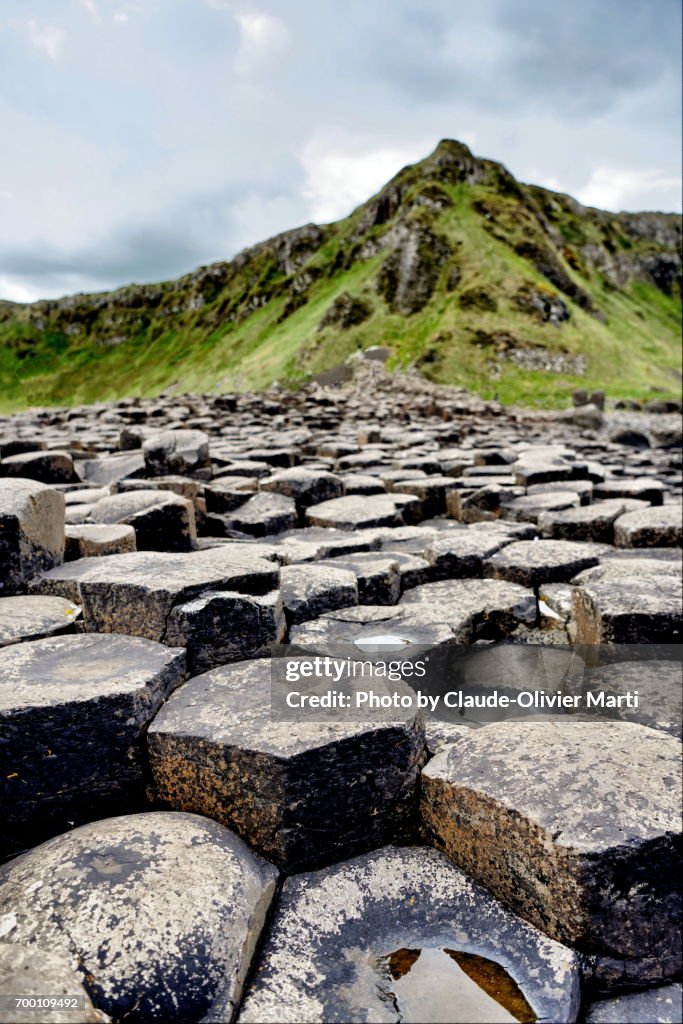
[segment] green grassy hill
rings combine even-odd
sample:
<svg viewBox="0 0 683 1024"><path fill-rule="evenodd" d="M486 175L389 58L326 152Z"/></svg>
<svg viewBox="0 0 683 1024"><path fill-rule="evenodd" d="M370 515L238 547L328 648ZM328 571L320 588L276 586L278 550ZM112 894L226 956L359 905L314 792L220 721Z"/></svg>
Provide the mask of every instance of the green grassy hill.
<svg viewBox="0 0 683 1024"><path fill-rule="evenodd" d="M463 385L506 402L565 404L573 387L605 387L613 397L651 397L654 391L678 397L681 387L681 217L664 213L614 214L583 207L570 197L519 183L498 163L475 158L463 144L446 140L423 162L405 168L375 196L344 220L325 226L306 225L246 250L231 261L206 266L171 283L129 286L109 293L76 296L24 305L0 301L0 407L6 410L33 404L72 404L131 395L152 395L164 389L222 391L262 387L275 380L295 382L338 364L356 350L379 344L389 346L394 365L416 365L434 381Z"/></svg>

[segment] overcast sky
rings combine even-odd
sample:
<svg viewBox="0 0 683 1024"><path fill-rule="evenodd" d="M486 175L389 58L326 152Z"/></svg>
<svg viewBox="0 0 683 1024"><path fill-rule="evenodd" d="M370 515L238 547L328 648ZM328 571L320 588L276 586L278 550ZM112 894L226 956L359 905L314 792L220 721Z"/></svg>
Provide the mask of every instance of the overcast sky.
<svg viewBox="0 0 683 1024"><path fill-rule="evenodd" d="M176 276L206 262L227 258L243 247L306 221L330 221L346 214L405 164L424 157L443 136L464 140L477 154L500 160L520 179L571 193L586 203L612 209L680 209L680 0L341 0L0 0L0 296L21 301Z"/></svg>

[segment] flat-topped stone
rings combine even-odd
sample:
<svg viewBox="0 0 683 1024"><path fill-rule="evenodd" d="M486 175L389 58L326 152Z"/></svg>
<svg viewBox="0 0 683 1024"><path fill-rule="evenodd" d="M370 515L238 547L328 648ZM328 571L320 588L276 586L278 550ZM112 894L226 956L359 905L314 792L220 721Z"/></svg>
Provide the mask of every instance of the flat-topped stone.
<svg viewBox="0 0 683 1024"><path fill-rule="evenodd" d="M683 1016L683 987L680 982L592 1002L587 1006L585 1020L586 1024L632 1024L637 1021L643 1024L678 1024Z"/></svg>
<svg viewBox="0 0 683 1024"><path fill-rule="evenodd" d="M102 556L137 551L135 526L125 524L83 524L65 526L65 536L66 540L65 557L67 561L73 561L81 558Z"/></svg>
<svg viewBox="0 0 683 1024"><path fill-rule="evenodd" d="M680 743L669 735L631 723L548 721L496 723L477 730L431 760L422 773L422 817L432 842L512 909L556 939L578 947L595 959L596 976L611 980L653 982L675 975L680 963L680 893L676 891L677 835L680 830Z"/></svg>
<svg viewBox="0 0 683 1024"><path fill-rule="evenodd" d="M285 565L280 572L280 584L287 623L293 625L316 618L326 612L358 604L359 589L356 573L348 569L322 564Z"/></svg>
<svg viewBox="0 0 683 1024"><path fill-rule="evenodd" d="M456 634L448 623L436 621L426 605L414 604L402 606L382 606L360 605L322 614L314 620L292 628L289 641L298 648L315 650L323 655L337 649L344 656L357 655L360 661L370 652L379 653L385 645L390 658L392 649L401 650L401 657L409 659L412 650L443 645L453 645L456 641Z"/></svg>
<svg viewBox="0 0 683 1024"><path fill-rule="evenodd" d="M634 722L681 737L683 714L683 666L680 661L653 660L618 661L602 667L588 670L581 683L581 693L605 694L607 700L621 698L620 705L613 708L597 706L592 709L591 715ZM638 695L638 707L630 707L626 698L629 693Z"/></svg>
<svg viewBox="0 0 683 1024"><path fill-rule="evenodd" d="M68 821L84 820L102 810L142 801L146 774L145 729L164 700L185 677L185 652L135 637L94 634L56 637L0 648L0 719L3 731L1 783L8 840L15 849L36 836L41 837L67 827Z"/></svg>
<svg viewBox="0 0 683 1024"><path fill-rule="evenodd" d="M624 477L622 478L608 479L595 485L594 493L596 498L633 498L645 501L652 505L661 505L663 501L664 487L660 481L649 477Z"/></svg>
<svg viewBox="0 0 683 1024"><path fill-rule="evenodd" d="M13 455L0 460L0 477L33 479L47 484L75 482L79 479L75 472L73 458L67 451L53 451L32 452Z"/></svg>
<svg viewBox="0 0 683 1024"><path fill-rule="evenodd" d="M484 575L507 580L529 587L537 587L545 583L570 581L581 571L597 565L606 548L597 544L535 539L527 541L516 541L507 545L500 551L487 558L484 563Z"/></svg>
<svg viewBox="0 0 683 1024"><path fill-rule="evenodd" d="M658 507L652 507L626 512L615 521L614 528L615 543L618 548L641 548L679 546L683 543L683 512L680 505L665 505Z"/></svg>
<svg viewBox="0 0 683 1024"><path fill-rule="evenodd" d="M416 587L406 592L400 600L400 605L406 607L420 606L433 622L447 623L453 630L458 643L468 643L477 638L497 639L507 635L521 624L534 625L537 618L537 602L533 591L508 581L489 579L439 581Z"/></svg>
<svg viewBox="0 0 683 1024"><path fill-rule="evenodd" d="M507 535L501 531L494 532L472 528L446 532L435 537L424 550L424 556L432 567L436 579L447 579L482 576L484 561L514 540L513 536Z"/></svg>
<svg viewBox="0 0 683 1024"><path fill-rule="evenodd" d="M194 476L199 475L210 466L209 445L209 438L203 431L188 429L168 430L154 435L145 440L142 447L146 473L151 476L176 475Z"/></svg>
<svg viewBox="0 0 683 1024"><path fill-rule="evenodd" d="M292 529L297 525L298 516L294 499L281 494L264 491L254 495L233 511L226 514L225 523L228 528L251 536L262 537Z"/></svg>
<svg viewBox="0 0 683 1024"><path fill-rule="evenodd" d="M681 575L678 563L655 559L613 559L605 560L600 566L581 573L572 581L576 584L572 592L572 607L576 642L589 644L606 643L634 644L643 643L676 643L680 640L683 622L683 599L681 595Z"/></svg>
<svg viewBox="0 0 683 1024"><path fill-rule="evenodd" d="M540 531L545 535L559 540L600 542L610 544L614 543L614 522L625 513L648 507L646 503L635 499L615 498L601 501L591 505L557 511L551 511L540 514L537 521Z"/></svg>
<svg viewBox="0 0 683 1024"><path fill-rule="evenodd" d="M271 665L266 659L228 665L190 680L164 705L148 732L150 760L158 795L166 805L210 816L234 829L254 848L288 871L324 864L410 833L413 821L416 780L424 753L424 726L420 715L397 712L396 722L322 721L279 720L271 715Z"/></svg>
<svg viewBox="0 0 683 1024"><path fill-rule="evenodd" d="M275 916L238 1018L240 1024L335 1021L442 1020L452 1022L527 1020L576 1021L579 1005L579 967L574 953L516 917L438 853L426 848L385 848L323 870L286 879Z"/></svg>
<svg viewBox="0 0 683 1024"><path fill-rule="evenodd" d="M313 526L330 527L346 530L350 530L374 527L401 526L410 520L405 518L411 508L416 509L419 505L419 499L413 496L403 495L403 500L394 492L383 495L359 496L347 496L316 504L307 509L306 514L307 521Z"/></svg>
<svg viewBox="0 0 683 1024"><path fill-rule="evenodd" d="M344 493L344 483L338 475L322 470L313 470L298 466L280 471L268 477L261 479L259 485L262 490L275 492L294 499L298 510L301 511L313 505L341 497Z"/></svg>
<svg viewBox="0 0 683 1024"><path fill-rule="evenodd" d="M15 478L11 480L0 480L0 595L19 593L33 576L62 563L64 558L64 515L65 505L63 495L52 488L33 480Z"/></svg>
<svg viewBox="0 0 683 1024"><path fill-rule="evenodd" d="M248 545L226 544L220 547L188 553L142 552L87 559L69 563L44 575L31 587L34 593L60 595L82 606L85 628L92 632L118 632L141 636L164 642L170 610L207 592L223 590L262 595L277 586L278 570L276 565L254 555Z"/></svg>
<svg viewBox="0 0 683 1024"><path fill-rule="evenodd" d="M8 597L0 598L0 647L63 633L72 632L80 614L80 608L69 601L56 597L47 597L35 595L17 595Z"/></svg>
<svg viewBox="0 0 683 1024"><path fill-rule="evenodd" d="M182 551L192 550L196 541L196 530L194 506L192 502L171 491L142 489L106 497L95 503L88 517L92 522L107 525L123 523L134 527L137 550Z"/></svg>
<svg viewBox="0 0 683 1024"><path fill-rule="evenodd" d="M193 815L155 812L105 819L53 839L0 869L4 897L0 919L6 939L35 951L46 949L74 964L98 1008L114 1018L174 1024L201 1020L212 1005L216 1010L212 1020L232 1020L240 999L242 990L275 890L277 870L250 851L240 839L216 823Z"/></svg>

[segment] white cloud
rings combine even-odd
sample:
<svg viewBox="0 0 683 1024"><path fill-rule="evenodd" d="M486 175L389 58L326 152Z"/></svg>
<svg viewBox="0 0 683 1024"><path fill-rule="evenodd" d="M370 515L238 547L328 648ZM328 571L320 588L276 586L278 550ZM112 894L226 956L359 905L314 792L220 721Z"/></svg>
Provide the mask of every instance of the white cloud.
<svg viewBox="0 0 683 1024"><path fill-rule="evenodd" d="M35 301L39 296L36 290L18 283L13 282L9 279L5 277L0 277L0 300L3 300L23 303Z"/></svg>
<svg viewBox="0 0 683 1024"><path fill-rule="evenodd" d="M93 19L97 21L101 20L100 12L94 0L81 0L83 6Z"/></svg>
<svg viewBox="0 0 683 1024"><path fill-rule="evenodd" d="M30 40L35 47L43 52L52 60L57 60L65 38L65 31L53 25L39 25L34 19L30 19L27 24Z"/></svg>
<svg viewBox="0 0 683 1024"><path fill-rule="evenodd" d="M680 178L665 174L658 170L632 170L599 165L592 173L586 185L578 191L578 198L585 205L616 211L627 209L672 209L672 203L677 209L681 209L680 196L681 183Z"/></svg>
<svg viewBox="0 0 683 1024"><path fill-rule="evenodd" d="M311 219L318 222L329 222L347 215L359 204L365 201L405 165L421 158L431 148L429 144L420 144L409 149L401 147L360 148L357 144L345 147L325 140L312 140L304 146L299 158L307 176L302 195L308 201Z"/></svg>
<svg viewBox="0 0 683 1024"><path fill-rule="evenodd" d="M121 24L125 24L129 20L129 16L126 12L121 10L114 13L113 16L113 20L117 23Z"/></svg>
<svg viewBox="0 0 683 1024"><path fill-rule="evenodd" d="M279 19L266 13L254 11L249 13L236 13L235 17L241 32L240 43L235 60L235 70L242 74L248 74L267 64L270 59L286 48L289 40L289 33L285 24Z"/></svg>

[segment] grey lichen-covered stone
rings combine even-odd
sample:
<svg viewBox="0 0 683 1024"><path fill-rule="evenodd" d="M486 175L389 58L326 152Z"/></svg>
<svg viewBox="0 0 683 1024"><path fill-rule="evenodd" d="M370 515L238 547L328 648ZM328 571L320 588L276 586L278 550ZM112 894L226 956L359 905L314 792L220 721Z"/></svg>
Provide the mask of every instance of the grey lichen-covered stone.
<svg viewBox="0 0 683 1024"><path fill-rule="evenodd" d="M186 647L189 672L196 674L229 662L268 655L271 646L282 642L287 631L281 592L277 590L263 595L251 595L228 591L209 592L173 608L168 619L163 643Z"/></svg>
<svg viewBox="0 0 683 1024"><path fill-rule="evenodd" d="M628 511L617 519L614 525L615 543L617 547L624 548L680 546L683 542L683 511L680 505L665 505L665 506L646 508L635 511Z"/></svg>
<svg viewBox="0 0 683 1024"><path fill-rule="evenodd" d="M484 575L507 580L529 587L537 587L545 583L569 581L581 571L598 565L605 548L600 545L567 541L543 540L530 540L511 543L484 561Z"/></svg>
<svg viewBox="0 0 683 1024"><path fill-rule="evenodd" d="M50 597L17 595L0 599L0 647L73 631L74 625L80 614L80 608L70 602L58 597Z"/></svg>
<svg viewBox="0 0 683 1024"><path fill-rule="evenodd" d="M237 837L218 824L193 815L156 812L101 820L51 840L0 869L3 897L0 925L8 941L77 961L76 969L96 1006L115 1019L180 1024L201 1020L211 1005L218 1009L218 1020L232 1020L274 892L278 872L255 854Z"/></svg>
<svg viewBox="0 0 683 1024"><path fill-rule="evenodd" d="M507 970L528 1006L525 1018L569 1023L577 1019L580 998L578 962L574 953L519 919L433 849L388 847L323 870L286 879L269 934L238 1018L240 1024L336 1021L386 1021L416 1020L481 1021L522 1019L513 1016L453 964L448 954L481 956ZM405 952L409 969L400 980L408 983L408 997L387 964L390 956ZM411 1006L409 985L414 970L416 987Z"/></svg>
<svg viewBox="0 0 683 1024"><path fill-rule="evenodd" d="M47 485L32 480L16 479L0 481L0 594L5 595L20 592L33 576L62 563L64 558L64 515L65 505L63 495Z"/></svg>
<svg viewBox="0 0 683 1024"><path fill-rule="evenodd" d="M400 600L400 605L406 607L418 607L433 622L447 623L453 630L458 643L468 643L477 638L497 639L506 636L521 624L534 625L537 619L537 602L533 591L511 582L489 579L467 579L436 582L416 587L406 592Z"/></svg>
<svg viewBox="0 0 683 1024"><path fill-rule="evenodd" d="M433 759L422 772L422 822L433 843L516 912L555 938L577 947L593 958L596 977L610 982L653 982L673 976L680 968L680 892L677 888L678 836L680 829L680 743L671 736L629 722L559 722L547 720L533 723L498 723L479 729Z"/></svg>
<svg viewBox="0 0 683 1024"><path fill-rule="evenodd" d="M622 499L616 498L597 502L596 504L558 511L545 512L538 516L538 527L544 535L555 539L573 541L590 541L610 544L614 542L614 522L625 513L648 507L646 503L633 499Z"/></svg>
<svg viewBox="0 0 683 1024"><path fill-rule="evenodd" d="M611 559L598 567L579 574L572 592L572 606L576 642L591 644L605 643L626 644L679 642L683 623L683 603L680 568L674 563L667 563L658 559L627 560Z"/></svg>
<svg viewBox="0 0 683 1024"><path fill-rule="evenodd" d="M449 531L438 536L428 544L424 551L425 557L432 567L436 579L447 579L482 576L484 561L514 539L504 534L471 528Z"/></svg>
<svg viewBox="0 0 683 1024"><path fill-rule="evenodd" d="M0 1024L53 1024L105 1024L111 1020L109 1016L95 1008L76 970L77 959L73 954L59 955L45 949L7 942L0 942L0 995L4 1003L0 1008ZM34 1005L34 1009L19 1004L20 997L28 1001L49 999L56 1001L50 1009ZM10 922L0 914L0 928L4 922L11 936ZM56 1008L60 999L66 1000L66 1008ZM68 1003L75 998L77 1002L72 1009Z"/></svg>
<svg viewBox="0 0 683 1024"><path fill-rule="evenodd" d="M202 476L202 472L210 468L209 438L203 431L188 429L181 430L168 430L152 436L145 441L142 448L146 473L151 476L177 475L194 476Z"/></svg>
<svg viewBox="0 0 683 1024"><path fill-rule="evenodd" d="M14 850L33 837L41 838L67 827L68 821L85 820L99 812L142 800L146 778L145 730L164 700L186 677L184 652L139 638L96 634L54 637L6 647L0 650L0 720L4 739L0 751L0 776L6 840Z"/></svg>
<svg viewBox="0 0 683 1024"><path fill-rule="evenodd" d="M356 574L351 570L323 564L317 565L304 564L284 566L280 572L280 585L286 618L289 625L294 625L313 619L326 612L358 604L358 585Z"/></svg>
<svg viewBox="0 0 683 1024"><path fill-rule="evenodd" d="M353 573L357 580L359 603L366 605L396 604L401 592L401 580L398 560L383 552L367 552L328 559L328 564Z"/></svg>
<svg viewBox="0 0 683 1024"><path fill-rule="evenodd" d="M340 477L330 472L299 467L294 467L282 470L260 481L259 485L261 490L278 493L294 499L298 510L301 511L313 505L341 497L344 493L344 483Z"/></svg>
<svg viewBox="0 0 683 1024"><path fill-rule="evenodd" d="M228 529L256 537L263 537L292 529L297 525L298 517L294 500L284 495L264 491L251 497L238 508L225 516L225 522Z"/></svg>
<svg viewBox="0 0 683 1024"><path fill-rule="evenodd" d="M351 530L375 527L399 526L411 521L409 511L419 507L419 499L413 496L403 495L404 501L398 500L399 496L393 492L385 495L357 496L351 495L327 501L312 506L306 510L307 522L314 526L339 528L345 530Z"/></svg>
<svg viewBox="0 0 683 1024"><path fill-rule="evenodd" d="M679 1024L683 1016L682 987L680 983L676 983L596 1001L587 1006L584 1024L640 1024Z"/></svg>
<svg viewBox="0 0 683 1024"><path fill-rule="evenodd" d="M89 515L91 522L109 525L123 523L134 527L137 550L186 551L192 550L196 542L196 527L194 506L192 502L170 491L158 490L138 490L103 498L95 504Z"/></svg>
<svg viewBox="0 0 683 1024"><path fill-rule="evenodd" d="M581 503L580 495L569 489L566 490L523 495L504 501L502 505L502 518L518 521L536 523L541 514L579 507Z"/></svg>
<svg viewBox="0 0 683 1024"><path fill-rule="evenodd" d="M221 547L189 553L142 552L76 561L44 575L32 588L35 593L62 595L82 606L85 628L92 632L114 632L142 636L164 642L171 609L207 593L219 590L263 595L278 585L277 565L253 554L250 546L227 544Z"/></svg>
<svg viewBox="0 0 683 1024"><path fill-rule="evenodd" d="M645 501L653 505L659 505L663 504L664 487L662 483L654 478L644 477L627 477L618 479L609 479L595 485L594 493L596 498L633 498Z"/></svg>
<svg viewBox="0 0 683 1024"><path fill-rule="evenodd" d="M444 622L437 621L426 605L415 604L402 606L370 606L362 605L323 614L315 620L293 628L290 634L291 643L300 648L313 650L325 655L333 649L339 649L344 656L351 656L355 649L360 659L366 657L368 644L376 637L392 637L396 642L404 645L400 657L410 657L410 650L456 643L455 631Z"/></svg>
<svg viewBox="0 0 683 1024"><path fill-rule="evenodd" d="M65 555L66 561L72 561L82 558L112 555L136 551L136 532L134 526L123 524L106 525L102 524L83 524L65 526L66 547Z"/></svg>
<svg viewBox="0 0 683 1024"><path fill-rule="evenodd" d="M191 679L166 702L148 731L150 762L160 800L177 809L196 811L231 827L263 855L289 872L319 866L411 833L414 823L416 781L424 756L424 725L419 713L397 711L397 721L388 723L335 720L328 722L280 720L271 716L271 665L266 659L233 664Z"/></svg>

